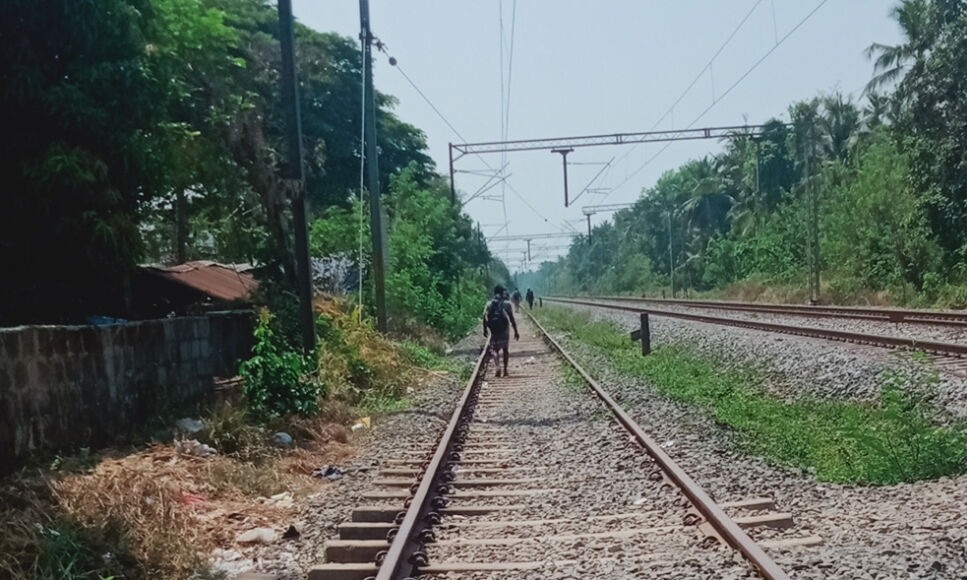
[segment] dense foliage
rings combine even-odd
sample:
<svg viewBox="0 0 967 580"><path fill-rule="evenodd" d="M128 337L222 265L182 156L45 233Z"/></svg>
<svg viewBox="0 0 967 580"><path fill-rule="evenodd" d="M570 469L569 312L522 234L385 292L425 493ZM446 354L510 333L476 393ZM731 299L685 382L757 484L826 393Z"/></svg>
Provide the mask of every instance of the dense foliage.
<svg viewBox="0 0 967 580"><path fill-rule="evenodd" d="M205 259L262 264L269 276L291 283L293 270L288 184L280 176L279 166L284 157L279 82L280 60L276 8L267 0L86 0L75 2L11 0L0 5L0 122L5 128L0 164L5 186L0 196L0 266L6 282L0 288L0 323L77 321L93 314L133 316L132 277L137 263ZM296 26L296 40L310 213L323 218L334 207L346 207L358 187L361 56L356 40ZM392 96L377 94L381 183L408 166L413 186L428 187L435 179L423 132L395 117ZM457 211L445 215L465 227Z"/></svg>
<svg viewBox="0 0 967 580"><path fill-rule="evenodd" d="M289 348L285 341L275 333L271 325L272 317L268 310L263 310L254 333L255 342L252 352L252 357L242 363L239 370L240 374L245 380L245 397L248 408L254 417L263 419L292 414L307 416L314 414L318 408L318 398L326 394L317 383L304 378L313 366L297 352Z"/></svg>
<svg viewBox="0 0 967 580"><path fill-rule="evenodd" d="M805 289L814 244L818 241L824 298L831 300L868 299L871 292L887 293L892 301L967 306L967 4L946 0L902 0L893 12L907 38L901 46L871 45L875 71L862 105L837 92L789 106L789 123L771 119L762 135L736 134L727 139L722 154L691 161L663 175L654 186L645 189L633 207L616 213L612 222L595 227L590 244L585 237L575 241L566 257L520 279L522 284L562 292L655 292L669 287L672 270L677 289L718 290L740 282ZM793 290L787 297L802 298L806 292Z"/></svg>

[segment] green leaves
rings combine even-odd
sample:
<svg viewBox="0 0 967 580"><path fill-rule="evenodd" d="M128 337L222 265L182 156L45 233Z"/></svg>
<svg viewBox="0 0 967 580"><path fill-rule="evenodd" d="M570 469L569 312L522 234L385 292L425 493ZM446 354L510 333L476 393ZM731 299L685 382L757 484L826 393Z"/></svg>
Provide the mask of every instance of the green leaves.
<svg viewBox="0 0 967 580"><path fill-rule="evenodd" d="M609 323L593 322L587 313L549 306L538 313L553 327L566 331L607 358L618 372L645 379L664 396L705 409L719 422L735 430L739 443L752 453L762 455L778 463L805 469L824 481L886 485L963 473L967 468L967 426L961 423L943 426L934 423L929 399L938 377L927 368L915 367L911 384L890 375L884 381L879 401L869 403L812 399L782 400L762 390L763 379L753 372L722 371L715 361L685 345L663 346L644 359L625 333Z"/></svg>
<svg viewBox="0 0 967 580"><path fill-rule="evenodd" d="M273 318L267 309L262 309L259 322L254 332L255 340L252 357L241 364L240 373L245 380L244 391L249 411L257 418L263 420L290 414L309 416L314 414L318 408L318 398L322 394L318 385L306 376L312 367L302 356L288 345L273 330L271 324Z"/></svg>

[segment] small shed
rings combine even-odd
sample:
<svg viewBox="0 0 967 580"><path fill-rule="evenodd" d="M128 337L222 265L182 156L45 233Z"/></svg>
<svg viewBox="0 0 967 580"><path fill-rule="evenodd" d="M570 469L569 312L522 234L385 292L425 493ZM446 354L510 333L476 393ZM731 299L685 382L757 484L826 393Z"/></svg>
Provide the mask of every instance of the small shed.
<svg viewBox="0 0 967 580"><path fill-rule="evenodd" d="M251 264L225 264L213 261L193 261L171 266L147 265L141 267L135 294L141 316L158 317L173 314L182 315L207 310L234 308L248 304L259 286L253 274L254 268Z"/></svg>

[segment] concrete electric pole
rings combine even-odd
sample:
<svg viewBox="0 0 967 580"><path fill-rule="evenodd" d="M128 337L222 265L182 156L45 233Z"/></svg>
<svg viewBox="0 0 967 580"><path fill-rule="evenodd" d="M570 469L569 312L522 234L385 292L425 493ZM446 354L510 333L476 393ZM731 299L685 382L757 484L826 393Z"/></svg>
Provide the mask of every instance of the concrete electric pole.
<svg viewBox="0 0 967 580"><path fill-rule="evenodd" d="M285 118L285 131L288 159L283 171L283 177L297 182L291 199L295 240L296 275L299 300L299 315L303 341L303 350L307 355L315 350L315 340L312 297L312 282L309 258L301 125L301 119L298 98L298 88L295 67L293 19L291 0L278 0L278 9L280 28L283 106Z"/></svg>
<svg viewBox="0 0 967 580"><path fill-rule="evenodd" d="M385 217L381 202L376 134L376 111L372 69L372 57L373 37L370 26L369 9L369 0L360 0L361 39L363 50L365 106L365 151L367 186L369 192L371 227L373 242L373 271L375 283L377 326L379 331L384 332L388 329L386 303L385 280L387 260L386 233Z"/></svg>

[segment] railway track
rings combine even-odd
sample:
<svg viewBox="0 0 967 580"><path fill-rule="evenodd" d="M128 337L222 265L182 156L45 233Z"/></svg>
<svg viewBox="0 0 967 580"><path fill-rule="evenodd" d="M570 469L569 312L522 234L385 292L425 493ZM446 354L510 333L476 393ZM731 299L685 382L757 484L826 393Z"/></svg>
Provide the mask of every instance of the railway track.
<svg viewBox="0 0 967 580"><path fill-rule="evenodd" d="M483 352L443 433L434 449L400 450L400 457L383 465L373 490L362 496L372 504L359 506L339 529L340 538L325 545L326 562L310 570L309 580L403 579L413 577L479 578L632 577L742 577L787 578L765 549L816 544L820 538L796 536L791 514L778 512L771 497L735 498L716 504L534 319L521 320L522 340L514 345L510 377L488 378L488 362Z"/></svg>
<svg viewBox="0 0 967 580"><path fill-rule="evenodd" d="M681 299L663 299L640 297L610 296L601 296L595 298L610 301L641 303L734 311L754 312L795 316L864 320L899 323L921 324L967 328L967 312L960 312L937 310L907 309L842 306L801 305Z"/></svg>
<svg viewBox="0 0 967 580"><path fill-rule="evenodd" d="M852 332L834 329L774 323L756 320L723 317L704 314L666 310L628 303L629 299L578 299L551 297L544 297L544 301L595 307L685 320L704 323L744 328L791 335L830 340L863 345L910 351L921 351L933 356L938 368L945 372L962 377L967 377L967 345L961 344L875 334Z"/></svg>

